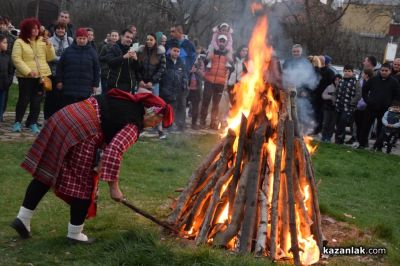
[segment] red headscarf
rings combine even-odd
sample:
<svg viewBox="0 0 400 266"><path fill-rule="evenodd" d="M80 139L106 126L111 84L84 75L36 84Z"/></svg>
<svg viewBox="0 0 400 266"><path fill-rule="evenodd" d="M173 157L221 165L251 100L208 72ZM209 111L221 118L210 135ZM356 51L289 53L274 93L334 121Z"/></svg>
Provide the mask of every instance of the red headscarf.
<svg viewBox="0 0 400 266"><path fill-rule="evenodd" d="M162 99L150 93L146 93L132 94L115 88L108 91L107 95L108 95L114 98L132 101L135 102L141 102L146 108L153 107L161 107L160 113L163 114L163 127L166 128L171 126L174 120L173 108Z"/></svg>

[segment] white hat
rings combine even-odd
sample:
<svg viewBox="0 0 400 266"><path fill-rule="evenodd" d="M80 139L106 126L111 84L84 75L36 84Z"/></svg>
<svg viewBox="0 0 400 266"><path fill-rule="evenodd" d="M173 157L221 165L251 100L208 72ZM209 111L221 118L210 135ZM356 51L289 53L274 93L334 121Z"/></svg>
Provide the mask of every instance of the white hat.
<svg viewBox="0 0 400 266"><path fill-rule="evenodd" d="M218 36L218 40L223 39L226 41L227 41L227 39L226 35L221 34L221 35Z"/></svg>
<svg viewBox="0 0 400 266"><path fill-rule="evenodd" d="M230 27L229 24L224 22L225 23L222 23L218 26L221 27L226 26L228 29Z"/></svg>

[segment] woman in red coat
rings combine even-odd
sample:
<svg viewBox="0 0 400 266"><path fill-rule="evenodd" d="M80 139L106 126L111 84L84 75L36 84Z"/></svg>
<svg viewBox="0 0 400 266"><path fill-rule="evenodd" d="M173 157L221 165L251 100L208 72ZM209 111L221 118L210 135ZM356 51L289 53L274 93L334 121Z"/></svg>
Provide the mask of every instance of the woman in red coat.
<svg viewBox="0 0 400 266"><path fill-rule="evenodd" d="M96 177L108 182L112 199L119 201L124 197L118 186L118 176L123 153L129 149L136 141L141 130L145 127L152 127L162 121L164 127L169 127L173 121L172 108L160 98L150 94L138 94L134 95L114 88L106 95L99 95L77 103L67 106L56 113L49 119L33 144L21 166L35 177L28 186L23 203L16 218L11 225L19 234L23 238L30 238L30 221L37 206L40 201L50 188L54 188L55 194L70 204L70 222L68 226L68 239L82 243L90 243L94 241L82 233L85 218L94 214L88 214L89 208L93 202L93 197L97 184ZM96 162L96 155L99 148L105 149L101 158L101 166L98 175L94 170Z"/></svg>

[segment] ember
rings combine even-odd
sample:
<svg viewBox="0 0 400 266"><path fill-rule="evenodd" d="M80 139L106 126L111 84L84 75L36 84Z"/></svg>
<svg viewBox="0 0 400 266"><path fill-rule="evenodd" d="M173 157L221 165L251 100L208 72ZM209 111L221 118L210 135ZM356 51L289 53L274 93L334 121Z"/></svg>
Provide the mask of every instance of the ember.
<svg viewBox="0 0 400 266"><path fill-rule="evenodd" d="M237 105L232 108L229 121L229 129L222 140L213 149L198 168L193 173L188 184L176 202L174 210L167 221L186 234L188 238L195 239L197 245L206 243L240 252L253 252L258 256L268 256L274 260L291 259L297 265L308 265L318 262L323 239L317 193L310 155L316 149L310 145L311 139L302 136L299 130L296 106L296 93L294 89L283 90L281 84L279 63L273 56L273 49L266 44L267 28L267 17L262 15L255 27L249 47L253 70L249 74L242 78L241 83L235 86Z"/></svg>

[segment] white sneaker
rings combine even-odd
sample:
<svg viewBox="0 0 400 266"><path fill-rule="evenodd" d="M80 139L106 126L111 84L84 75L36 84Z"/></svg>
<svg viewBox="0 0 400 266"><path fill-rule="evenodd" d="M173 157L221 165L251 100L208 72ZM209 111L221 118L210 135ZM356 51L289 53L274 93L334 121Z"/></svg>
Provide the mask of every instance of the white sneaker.
<svg viewBox="0 0 400 266"><path fill-rule="evenodd" d="M355 142L350 146L355 149L359 147L359 143L357 142Z"/></svg>

